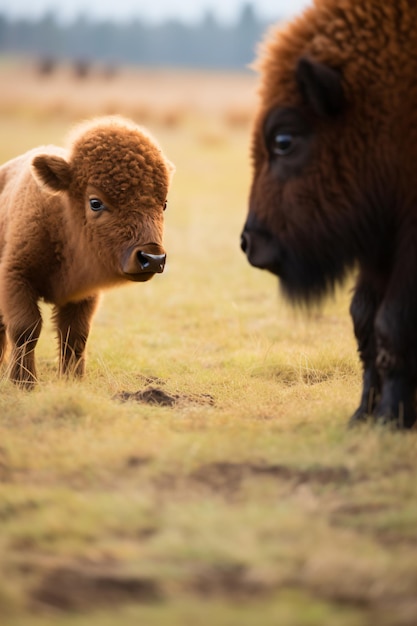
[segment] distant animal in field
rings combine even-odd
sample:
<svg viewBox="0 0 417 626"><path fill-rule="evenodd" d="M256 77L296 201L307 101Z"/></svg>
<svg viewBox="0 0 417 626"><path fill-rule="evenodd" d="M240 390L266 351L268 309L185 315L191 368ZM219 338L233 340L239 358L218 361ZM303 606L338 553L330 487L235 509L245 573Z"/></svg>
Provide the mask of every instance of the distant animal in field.
<svg viewBox="0 0 417 626"><path fill-rule="evenodd" d="M290 300L310 304L331 292L353 267L359 271L350 310L363 369L363 389L360 404L349 423L354 424L368 419L397 427L411 428L416 420L415 398L417 379L417 3L406 0L315 0L313 4L287 25L274 30L265 41L258 60L260 74L259 105L253 128L253 176L248 214L242 235L241 246L251 264L279 276L283 291Z"/></svg>
<svg viewBox="0 0 417 626"><path fill-rule="evenodd" d="M164 269L166 255L163 245L163 218L173 167L150 134L130 121L120 117L101 117L77 126L69 138L67 150L52 145L39 147L8 162L0 168L0 358L4 358L7 335L12 345L10 368L10 379L24 387L32 387L37 380L34 352L41 331L42 321L38 304L41 299L54 306L53 318L59 340L61 373L82 376L85 369L85 350L92 319L102 290L124 283L147 281Z"/></svg>

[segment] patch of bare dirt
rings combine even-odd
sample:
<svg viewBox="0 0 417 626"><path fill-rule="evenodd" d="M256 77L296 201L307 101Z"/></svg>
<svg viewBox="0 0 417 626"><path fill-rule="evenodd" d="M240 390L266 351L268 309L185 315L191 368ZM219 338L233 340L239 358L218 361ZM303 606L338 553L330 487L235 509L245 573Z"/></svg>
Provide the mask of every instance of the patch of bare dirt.
<svg viewBox="0 0 417 626"><path fill-rule="evenodd" d="M154 602L162 599L162 592L156 581L150 578L123 574L116 570L88 567L64 567L60 566L45 573L37 587L32 591L32 599L38 604L50 606L64 610L83 610L99 606L121 604L127 602Z"/></svg>
<svg viewBox="0 0 417 626"><path fill-rule="evenodd" d="M186 404L205 404L214 405L214 398L209 394L198 394L188 395L170 394L158 387L149 387L144 390L139 390L135 392L123 391L115 395L113 399L123 402L132 401L154 405L163 406L173 406L179 404L183 405Z"/></svg>
<svg viewBox="0 0 417 626"><path fill-rule="evenodd" d="M199 566L194 568L186 583L187 590L207 598L221 596L238 600L259 599L267 597L285 589L296 589L308 595L329 602L334 606L356 608L369 618L369 623L381 626L416 626L417 603L412 582L403 588L397 589L381 584L372 577L360 572L346 572L345 577L339 572L329 572L329 577L315 568L311 569L305 564L297 571L279 572L265 577L254 569L245 565L228 563Z"/></svg>
<svg viewBox="0 0 417 626"><path fill-rule="evenodd" d="M404 529L399 530L391 529L386 529L378 527L375 517L388 511L393 510L394 504L390 505L386 503L378 502L364 502L362 503L356 503L342 504L333 509L330 517L331 523L335 526L343 527L348 524L359 532L372 536L374 540L381 544L389 547L408 546L414 550L417 545L417 533L415 527L410 527L406 533Z"/></svg>
<svg viewBox="0 0 417 626"><path fill-rule="evenodd" d="M18 516L24 516L40 507L40 503L33 500L29 500L18 503L5 502L0 504L0 522L5 522Z"/></svg>
<svg viewBox="0 0 417 626"><path fill-rule="evenodd" d="M390 585L388 580L377 580L375 573L363 571L351 565L347 570L336 563L329 567L325 563L313 559L285 572L278 566L276 572L265 573L242 563L189 563L188 572L179 585L173 585L179 591L209 599L221 597L237 601L262 599L285 589L296 589L337 606L359 608L369 619L369 623L385 626L414 626L417 606L414 580L404 579L401 584ZM33 608L42 611L51 607L63 611L88 611L109 606L113 609L123 604L169 601L171 596L169 591L161 580L144 576L127 574L120 563L107 561L102 563L69 563L51 564L33 563L28 570L31 579L36 573L38 582L31 592L30 604Z"/></svg>
<svg viewBox="0 0 417 626"><path fill-rule="evenodd" d="M123 402L132 401L162 406L172 406L178 401L179 397L178 395L172 395L157 387L150 387L146 389L133 392L123 391L115 395L113 399Z"/></svg>
<svg viewBox="0 0 417 626"><path fill-rule="evenodd" d="M225 595L229 597L249 599L248 598L260 597L271 592L276 585L268 585L263 581L253 577L249 568L241 564L217 564L219 565L206 566L195 569L187 584L188 589L194 593L204 596L214 596Z"/></svg>
<svg viewBox="0 0 417 626"><path fill-rule="evenodd" d="M153 457L149 456L132 455L127 458L126 465L129 468L139 468L143 467L147 465L153 461Z"/></svg>
<svg viewBox="0 0 417 626"><path fill-rule="evenodd" d="M217 491L237 491L244 479L251 476L268 476L282 480L294 482L296 486L305 483L316 483L320 484L341 483L348 481L351 477L348 469L342 466L330 467L321 466L304 469L277 464L268 465L268 464L218 462L204 465L200 467L191 474L192 479Z"/></svg>

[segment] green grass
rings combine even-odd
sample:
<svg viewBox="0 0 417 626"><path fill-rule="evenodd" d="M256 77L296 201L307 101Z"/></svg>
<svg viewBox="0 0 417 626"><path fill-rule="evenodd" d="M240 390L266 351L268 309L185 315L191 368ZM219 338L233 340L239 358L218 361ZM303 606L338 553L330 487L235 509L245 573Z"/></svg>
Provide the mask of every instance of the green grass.
<svg viewBox="0 0 417 626"><path fill-rule="evenodd" d="M83 382L58 381L55 343L46 305L43 309L45 325L37 351L39 386L31 393L19 391L7 380L5 368L0 385L0 623L9 626L112 626L120 623L165 626L310 626L415 625L417 610L417 441L415 433L395 433L368 428L348 432L345 422L356 407L360 391L360 370L348 312L349 284L321 309L307 315L291 309L282 301L275 278L249 267L239 249L239 234L245 217L250 178L248 129L216 124L213 132L203 119L187 119L175 127L152 127L168 157L178 166L166 216L167 271L148 283L107 292L96 316L88 347L87 375ZM68 125L56 118L35 120L3 115L0 120L2 161L38 143L60 142ZM172 406L157 406L133 400L122 402L118 394L140 392L155 386L176 401Z"/></svg>

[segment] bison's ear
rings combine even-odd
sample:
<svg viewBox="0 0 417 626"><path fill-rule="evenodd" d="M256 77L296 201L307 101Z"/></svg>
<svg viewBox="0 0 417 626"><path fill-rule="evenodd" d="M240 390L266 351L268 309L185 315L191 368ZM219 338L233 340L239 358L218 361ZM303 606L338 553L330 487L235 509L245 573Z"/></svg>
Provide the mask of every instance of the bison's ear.
<svg viewBox="0 0 417 626"><path fill-rule="evenodd" d="M64 159L56 155L45 155L37 155L32 162L32 170L36 179L42 184L46 186L51 192L60 192L68 190L71 182L71 169L69 163Z"/></svg>
<svg viewBox="0 0 417 626"><path fill-rule="evenodd" d="M299 60L296 72L297 81L304 98L317 114L323 117L336 115L342 111L345 102L343 88L340 75L338 71L324 64L317 62L305 57Z"/></svg>

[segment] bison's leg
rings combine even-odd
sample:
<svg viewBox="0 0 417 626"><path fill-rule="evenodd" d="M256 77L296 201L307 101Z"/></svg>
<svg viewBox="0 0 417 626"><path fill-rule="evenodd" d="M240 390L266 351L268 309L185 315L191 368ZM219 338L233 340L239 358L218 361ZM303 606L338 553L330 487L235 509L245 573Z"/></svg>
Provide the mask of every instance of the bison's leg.
<svg viewBox="0 0 417 626"><path fill-rule="evenodd" d="M375 316L382 298L381 291L378 287L378 281L367 276L364 271L358 278L354 296L351 303L350 311L354 326L354 330L357 341L359 354L363 367L363 388L359 406L348 423L352 426L367 419L373 413L380 394L380 379L376 364L376 341L374 329Z"/></svg>
<svg viewBox="0 0 417 626"><path fill-rule="evenodd" d="M61 307L56 307L54 317L59 339L60 349L60 374L72 374L79 377L83 376L85 369L85 349L91 325L91 320L97 305L98 297L93 296L84 300L73 303L69 303Z"/></svg>
<svg viewBox="0 0 417 626"><path fill-rule="evenodd" d="M390 423L401 428L411 428L416 421L415 396L417 369L417 335L414 322L417 318L417 300L413 289L409 285L400 295L397 288L401 286L401 281L393 281L395 286L388 293L378 312L375 323L377 344L377 355L376 362L382 382L381 397L375 411L376 420L381 423Z"/></svg>

